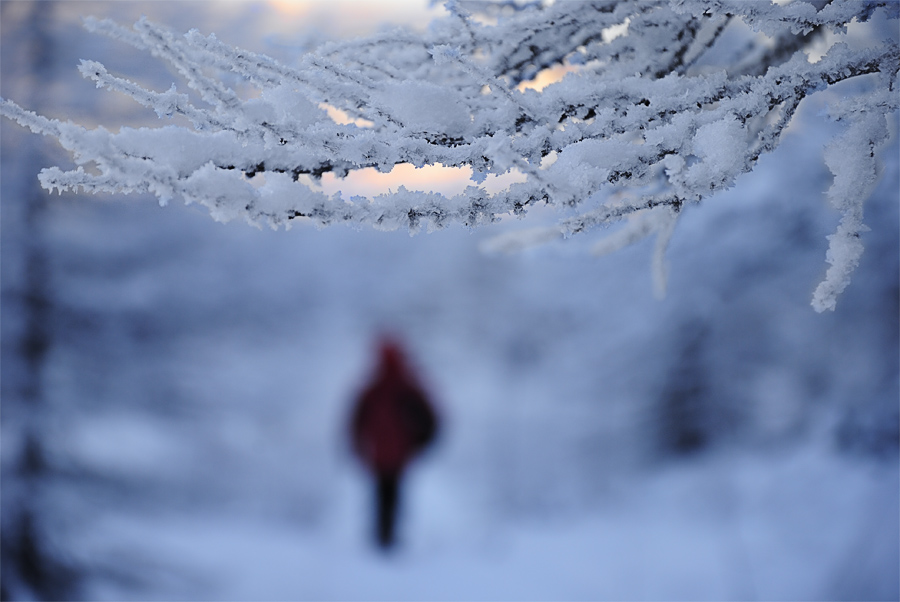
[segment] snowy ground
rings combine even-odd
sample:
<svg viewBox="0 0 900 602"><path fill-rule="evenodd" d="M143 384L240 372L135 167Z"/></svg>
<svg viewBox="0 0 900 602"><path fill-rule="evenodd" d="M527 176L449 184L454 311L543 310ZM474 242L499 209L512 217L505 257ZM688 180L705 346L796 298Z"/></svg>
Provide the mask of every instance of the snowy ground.
<svg viewBox="0 0 900 602"><path fill-rule="evenodd" d="M896 571L897 497L898 482L895 467L873 466L810 447L789 452L712 458L616 483L616 493L590 513L486 526L476 509L462 507L458 489L437 475L420 477L413 487L403 549L388 558L374 552L359 536L366 529L361 520L367 502L357 483L346 481L327 520L313 527L249 516L246 512L103 517L93 525L91 535L81 542L84 552L107 557L111 541L133 564L132 571L154 584L144 595L159 599L251 600L256 599L515 599L519 600L674 599L887 599L895 594L884 577ZM133 597L133 589L106 581L96 584L92 597L113 600Z"/></svg>
<svg viewBox="0 0 900 602"><path fill-rule="evenodd" d="M42 505L53 543L66 558L88 570L83 592L87 599L630 599L898 599L898 419L898 147L896 137L884 154L884 179L867 207L866 254L836 312L819 315L808 304L824 268L826 241L838 218L821 197L830 180L820 149L837 127L819 116L826 97L807 100L784 146L739 180L739 187L688 213L672 241L668 295L657 301L650 278L651 241L599 260L587 254L589 242L554 245L513 256L483 254L478 248L489 236L523 224L513 221L475 232L454 229L427 235L297 227L287 232L258 231L241 224L217 225L195 207L158 207L152 199L54 198L40 226L51 267L54 342L42 375L47 405L40 419L56 474L41 486ZM369 370L373 339L385 328L402 334L445 416L441 442L409 475L400 549L387 557L370 545L368 484L346 449L347 408ZM39 167L27 162L21 144L36 142L3 120L3 385L11 388L20 368L8 342L19 333L15 296L25 277L19 200ZM666 392L687 373L697 374L714 436L705 452L685 458L668 458L657 449ZM57 72L75 72L72 47L102 61L116 47L66 25L57 42L64 51ZM20 436L21 413L4 394L3 467L8 474ZM61 100L85 111L104 94L87 85ZM4 96L22 85L9 79L16 69L4 58ZM6 23L3 57L14 51ZM170 21L175 27L206 27L203 22ZM192 17L203 20L205 4L195 4Z"/></svg>

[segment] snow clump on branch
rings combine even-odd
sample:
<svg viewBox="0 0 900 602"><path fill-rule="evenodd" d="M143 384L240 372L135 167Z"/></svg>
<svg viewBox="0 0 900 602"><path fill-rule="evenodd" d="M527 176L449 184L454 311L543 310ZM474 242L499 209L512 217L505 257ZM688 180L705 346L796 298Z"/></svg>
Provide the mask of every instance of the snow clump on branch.
<svg viewBox="0 0 900 602"><path fill-rule="evenodd" d="M852 21L900 17L900 4L892 0L837 2L796 0L785 4L736 0L597 0L588 2L447 2L449 15L435 21L424 35L397 30L360 39L322 44L291 66L190 30L185 36L143 19L129 29L107 20L86 19L86 28L137 47L170 64L194 93L156 92L110 72L97 61L81 61L80 72L99 87L127 94L162 117L184 116L193 127L123 128L117 133L45 118L0 98L0 113L37 133L55 137L75 157L76 170L44 169L38 178L47 190L154 194L164 204L174 197L206 206L215 220L243 219L277 228L301 217L322 226L344 223L387 229L432 230L456 224L474 227L545 204L559 208L565 216L555 226L505 235L492 241L492 248L513 250L577 235L623 220L625 226L593 247L601 255L651 235L657 236L654 276L658 289L665 288L664 252L682 210L732 186L739 175L752 170L761 155L775 149L803 98L844 80L870 75L878 92L856 96L835 109L832 117L847 124L846 131L827 147L824 160L836 178L826 197L843 215L826 257L831 266L812 299L815 310L833 309L862 253L863 204L877 180L876 150L889 138L888 118L898 109L898 47L892 41L857 50L837 41L814 63L807 53L824 34L841 34ZM324 194L317 180L328 171L339 177L367 167L386 173L402 163L470 168L472 185L456 196L400 189L370 198ZM759 32L753 43L733 50L732 63L722 68L707 60L712 48L735 23ZM245 99L211 73L234 72L259 91L257 98ZM538 91L521 85L547 68L567 66L566 76ZM482 185L486 176L516 171L525 179L492 194ZM350 122L336 121L326 108L340 109ZM254 186L251 179L264 171L266 183Z"/></svg>

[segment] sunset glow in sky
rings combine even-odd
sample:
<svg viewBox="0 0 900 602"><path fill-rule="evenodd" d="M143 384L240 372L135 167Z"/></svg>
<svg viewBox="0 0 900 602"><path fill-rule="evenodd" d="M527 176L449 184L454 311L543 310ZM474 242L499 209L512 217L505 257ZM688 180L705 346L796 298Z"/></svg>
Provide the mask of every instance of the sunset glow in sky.
<svg viewBox="0 0 900 602"><path fill-rule="evenodd" d="M341 37L363 35L377 31L386 26L403 26L423 30L433 18L446 13L441 6L431 7L428 0L381 0L377 2L353 0L270 0L266 3L276 17L269 25L273 33L289 33L297 30L298 25L314 23L317 27L322 27L327 33Z"/></svg>
<svg viewBox="0 0 900 602"><path fill-rule="evenodd" d="M182 32L195 27L204 34L213 34L226 43L275 57L291 65L312 42L369 35L385 28L405 27L423 31L431 21L447 14L441 5L432 6L429 0L380 0L376 2L357 0L269 0L265 2L190 2L177 11L174 3L156 2L102 2L87 0L82 2L62 3L58 9L63 20L78 29L83 17L110 18L123 25L132 25L141 15ZM317 183L308 183L330 195L340 191L344 198L355 196L371 197L404 187L411 190L438 192L450 196L459 194L470 184L471 169L430 166L418 169L409 164L402 164L386 175L371 168L356 171L341 180L328 173ZM519 89L533 88L539 90L573 70L565 65L541 72L534 80L520 84ZM481 185L491 194L523 179L519 172L491 176ZM102 122L104 117L77 108L73 113L81 123L93 127ZM98 92L104 104L132 103L131 99L110 92ZM131 125L155 127L165 126L151 112ZM349 118L333 107L323 106L337 123L348 123ZM179 91L187 91L185 83L178 81ZM103 61L104 56L80 57ZM74 67L74 60L71 78L79 79Z"/></svg>
<svg viewBox="0 0 900 602"><path fill-rule="evenodd" d="M298 24L319 23L329 34L341 37L363 36L388 26L402 26L424 31L430 21L446 13L441 6L430 7L428 1L392 0L373 2L364 2L357 0L269 0L268 4L274 16L265 20L271 32L284 36L296 31ZM323 191L330 195L340 191L344 198L355 196L372 196L389 192L403 186L410 190L431 191L450 196L462 193L471 184L471 168L454 168L437 165L416 168L410 164L401 164L385 175L372 168L356 171L341 179L326 173L320 182ZM570 69L562 67L542 72L536 79L521 85L520 89L530 88L539 89L561 78ZM518 173L511 173L501 176L490 176L482 185L491 193L501 190L513 182L525 179ZM331 107L325 107L332 119L339 122L349 122L341 112Z"/></svg>

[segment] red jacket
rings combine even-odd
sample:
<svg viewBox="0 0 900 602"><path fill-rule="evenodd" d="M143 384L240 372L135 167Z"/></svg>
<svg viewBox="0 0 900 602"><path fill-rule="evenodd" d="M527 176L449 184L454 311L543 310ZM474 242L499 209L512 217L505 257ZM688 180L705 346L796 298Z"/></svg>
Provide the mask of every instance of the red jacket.
<svg viewBox="0 0 900 602"><path fill-rule="evenodd" d="M437 429L437 417L425 393L409 369L397 344L389 341L381 345L379 366L372 380L359 397L352 416L352 437L355 451L365 464L378 475L399 475L410 460L433 440Z"/></svg>

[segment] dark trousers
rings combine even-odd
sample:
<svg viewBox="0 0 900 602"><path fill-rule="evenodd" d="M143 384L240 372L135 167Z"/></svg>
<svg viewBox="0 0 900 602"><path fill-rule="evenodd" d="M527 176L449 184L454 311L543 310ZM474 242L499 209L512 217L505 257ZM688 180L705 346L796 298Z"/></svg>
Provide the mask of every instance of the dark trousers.
<svg viewBox="0 0 900 602"><path fill-rule="evenodd" d="M396 474L383 474L377 475L376 488L377 543L383 548L387 548L393 545L395 537L395 531L399 502L399 484L400 476Z"/></svg>

